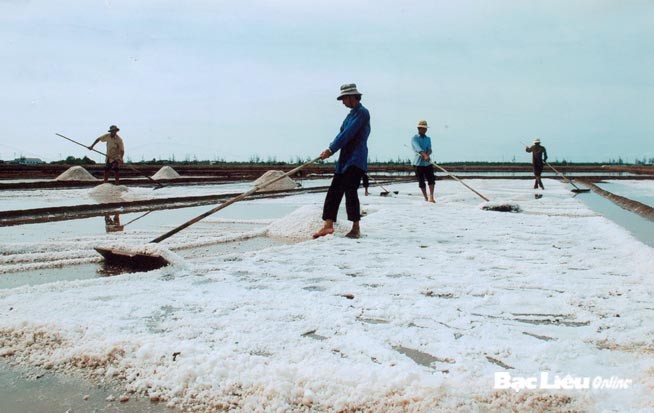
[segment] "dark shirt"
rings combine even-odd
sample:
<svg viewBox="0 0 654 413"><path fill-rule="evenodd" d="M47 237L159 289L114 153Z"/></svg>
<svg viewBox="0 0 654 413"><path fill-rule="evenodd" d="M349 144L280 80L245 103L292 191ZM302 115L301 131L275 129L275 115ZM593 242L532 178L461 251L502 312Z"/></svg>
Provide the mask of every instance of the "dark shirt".
<svg viewBox="0 0 654 413"><path fill-rule="evenodd" d="M350 166L355 166L367 173L367 159L368 155L367 140L370 133L370 116L369 112L363 105L359 104L358 106L352 109L345 119L341 127L340 132L329 145L329 149L333 153L339 150L341 151L337 161L335 173L340 174L344 173Z"/></svg>
<svg viewBox="0 0 654 413"><path fill-rule="evenodd" d="M547 153L545 148L539 144L535 144L530 147L526 147L526 152L532 152L532 160L533 164L538 164L542 165L543 163L547 161Z"/></svg>

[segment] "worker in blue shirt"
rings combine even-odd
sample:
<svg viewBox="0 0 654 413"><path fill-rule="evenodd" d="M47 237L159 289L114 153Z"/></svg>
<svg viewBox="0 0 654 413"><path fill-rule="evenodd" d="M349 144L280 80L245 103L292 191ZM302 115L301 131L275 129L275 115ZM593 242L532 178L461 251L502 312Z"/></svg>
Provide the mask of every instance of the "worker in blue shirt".
<svg viewBox="0 0 654 413"><path fill-rule="evenodd" d="M415 167L415 171L419 186L426 201L434 203L434 195L435 177L432 163L430 157L432 153L431 138L425 134L429 126L426 120L420 120L417 126L418 134L414 135L411 142L412 148L416 154L412 163ZM425 181L426 179L429 187L429 197L427 196Z"/></svg>
<svg viewBox="0 0 654 413"><path fill-rule="evenodd" d="M323 160L328 158L340 150L340 154L335 167L335 172L324 202L322 218L324 222L323 227L312 236L316 238L334 233L333 225L337 218L338 209L344 195L345 196L347 217L353 224L346 237L355 239L360 237L360 205L357 192L363 175L367 172L367 160L368 156L367 141L370 131L370 113L361 103L361 94L357 89L356 84L343 84L340 89L340 94L337 98L350 110L341 127L340 132L323 152L319 155Z"/></svg>

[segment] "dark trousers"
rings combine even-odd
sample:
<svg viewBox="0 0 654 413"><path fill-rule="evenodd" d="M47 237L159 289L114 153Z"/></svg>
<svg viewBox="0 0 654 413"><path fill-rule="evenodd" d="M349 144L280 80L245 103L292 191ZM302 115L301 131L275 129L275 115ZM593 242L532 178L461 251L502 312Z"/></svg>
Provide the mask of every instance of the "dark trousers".
<svg viewBox="0 0 654 413"><path fill-rule="evenodd" d="M433 165L428 165L426 166L416 166L416 175L420 188L426 188L425 182L425 178L430 186L435 184L435 177L433 167Z"/></svg>
<svg viewBox="0 0 654 413"><path fill-rule="evenodd" d="M324 204L322 219L336 221L339 207L344 194L345 195L347 216L349 221L355 222L360 220L360 205L358 197L357 190L360 184L364 171L357 167L351 166L342 174L334 174L332 181L327 193Z"/></svg>
<svg viewBox="0 0 654 413"><path fill-rule="evenodd" d="M362 176L362 186L366 189L370 188L369 187L369 178L367 174L365 173L363 173Z"/></svg>
<svg viewBox="0 0 654 413"><path fill-rule="evenodd" d="M534 187L534 189L536 189L540 186L541 189L544 189L543 182L542 184L541 176L543 169L543 163L541 162L534 162L533 166L535 178Z"/></svg>

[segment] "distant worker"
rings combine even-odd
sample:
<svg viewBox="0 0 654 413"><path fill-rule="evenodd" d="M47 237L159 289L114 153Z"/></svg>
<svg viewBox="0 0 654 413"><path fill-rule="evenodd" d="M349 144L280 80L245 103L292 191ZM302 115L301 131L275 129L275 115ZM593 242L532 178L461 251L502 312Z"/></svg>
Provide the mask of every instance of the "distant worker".
<svg viewBox="0 0 654 413"><path fill-rule="evenodd" d="M111 125L107 133L97 138L92 145L87 148L92 151L94 146L99 142L106 142L107 146L106 151L106 156L104 172L104 182L108 183L109 171L113 170L115 178L115 184L119 185L119 166L123 163L124 151L124 147L123 140L119 137L117 133L120 129L115 125Z"/></svg>
<svg viewBox="0 0 654 413"><path fill-rule="evenodd" d="M334 233L333 225L336 220L339 207L344 194L346 201L346 209L348 220L353 222L351 230L347 233L346 238L360 238L360 226L359 222L361 217L360 206L357 192L363 175L367 172L367 159L368 155L367 140L370 133L370 112L360 103L362 94L357 90L356 84L343 84L340 89L340 94L337 98L350 110L341 127L340 132L329 145L328 149L324 150L320 156L324 161L340 149L340 155L335 167L335 172L324 202L322 218L324 222L323 227L313 235L313 239Z"/></svg>
<svg viewBox="0 0 654 413"><path fill-rule="evenodd" d="M124 225L121 225L120 220L120 213L114 213L113 220L110 214L105 214L104 218L105 220L105 229L107 233L114 232L120 232L124 230Z"/></svg>
<svg viewBox="0 0 654 413"><path fill-rule="evenodd" d="M544 164L547 160L547 153L545 147L541 146L540 139L536 138L533 143L532 147L526 146L526 152L532 153L532 160L534 175L535 176L534 189L538 189L539 187L544 190L543 184L541 180L541 176L544 166Z"/></svg>
<svg viewBox="0 0 654 413"><path fill-rule="evenodd" d="M432 163L430 157L432 153L432 148L430 136L425 135L429 127L426 120L420 120L417 126L418 134L414 135L411 141L412 148L416 154L412 163L415 167L416 177L418 181L418 185L421 190L425 200L432 203L435 203L434 195L435 177ZM429 187L429 198L427 194L425 180L426 180Z"/></svg>

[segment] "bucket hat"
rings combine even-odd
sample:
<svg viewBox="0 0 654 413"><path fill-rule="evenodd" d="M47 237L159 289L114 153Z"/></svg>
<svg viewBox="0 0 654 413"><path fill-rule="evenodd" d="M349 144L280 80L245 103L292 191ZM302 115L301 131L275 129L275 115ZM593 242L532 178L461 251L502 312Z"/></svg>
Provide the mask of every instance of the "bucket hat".
<svg viewBox="0 0 654 413"><path fill-rule="evenodd" d="M355 95L361 96L362 95L357 89L357 88L356 84L352 83L353 84L343 84L340 88L340 94L337 98L337 100L342 100L344 96Z"/></svg>
<svg viewBox="0 0 654 413"><path fill-rule="evenodd" d="M120 130L116 125L111 125L109 128L108 132L116 131L116 132Z"/></svg>
<svg viewBox="0 0 654 413"><path fill-rule="evenodd" d="M539 138L534 138L536 139L532 142L535 144L540 144L541 142Z"/></svg>
<svg viewBox="0 0 654 413"><path fill-rule="evenodd" d="M420 120L417 125L418 128L429 128L428 124L426 120Z"/></svg>

